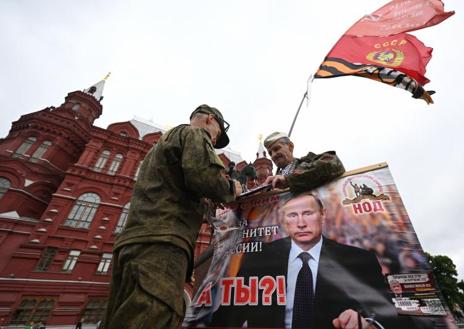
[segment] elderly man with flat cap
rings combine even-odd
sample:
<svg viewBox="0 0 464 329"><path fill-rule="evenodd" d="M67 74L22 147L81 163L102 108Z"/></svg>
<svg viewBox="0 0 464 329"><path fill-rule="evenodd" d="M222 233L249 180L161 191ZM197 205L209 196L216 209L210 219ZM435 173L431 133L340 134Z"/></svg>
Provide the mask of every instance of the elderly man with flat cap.
<svg viewBox="0 0 464 329"><path fill-rule="evenodd" d="M285 188L289 187L293 193L299 193L316 188L342 175L345 171L344 166L334 151L330 151L318 154L310 152L305 156L301 158L294 157L293 153L294 145L286 134L282 132L274 132L264 139L264 145L277 168L276 175L268 177L264 184L272 184L273 187L281 188Z"/></svg>
<svg viewBox="0 0 464 329"><path fill-rule="evenodd" d="M163 134L159 141L147 154L143 162L134 190L126 226L119 235L114 246L112 277L109 300L103 325L104 329L139 328L177 328L184 317L183 292L184 283L191 277L195 243L209 199L216 202L232 202L241 192L240 183L226 178L224 165L213 148L223 148L230 142L227 133L229 126L218 109L202 104L190 115L190 124L179 125Z"/></svg>

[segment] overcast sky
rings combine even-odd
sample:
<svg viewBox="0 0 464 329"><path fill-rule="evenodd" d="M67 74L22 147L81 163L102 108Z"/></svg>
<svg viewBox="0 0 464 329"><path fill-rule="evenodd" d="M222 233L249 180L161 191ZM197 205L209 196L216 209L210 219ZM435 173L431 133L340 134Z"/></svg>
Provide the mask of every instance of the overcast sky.
<svg viewBox="0 0 464 329"><path fill-rule="evenodd" d="M143 117L161 125L172 126L185 122L193 109L203 102L218 107L230 123L231 148L241 153L243 159L253 162L258 145L258 135L288 130L305 89L309 75L314 73L326 54L338 39L355 21L385 4L386 0L324 1L305 0L163 1L61 1L5 1L0 1L0 37L1 45L0 104L1 108L0 135L7 136L12 122L23 114L62 104L67 93L86 88L102 79L108 71L113 72L105 85L102 116L95 123L105 129L110 123L131 120L134 116ZM426 88L438 91L430 107L422 100L413 99L408 92L366 79L350 77L314 81L310 103L303 107L292 136L296 145L295 154L300 156L311 150L317 153L335 149L348 170L383 162L388 163L423 248L430 253L449 255L457 265L460 278L464 278L463 218L464 122L464 90L460 80L464 66L463 61L464 1L446 0L445 10L455 10L456 14L439 25L412 33L434 50L426 75L432 81Z"/></svg>

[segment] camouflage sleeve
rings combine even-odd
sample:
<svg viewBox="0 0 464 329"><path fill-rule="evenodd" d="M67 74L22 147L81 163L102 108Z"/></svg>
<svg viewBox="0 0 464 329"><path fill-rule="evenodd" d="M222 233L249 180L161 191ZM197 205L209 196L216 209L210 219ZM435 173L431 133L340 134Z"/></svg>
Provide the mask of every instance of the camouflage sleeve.
<svg viewBox="0 0 464 329"><path fill-rule="evenodd" d="M197 128L193 128L188 130L186 137L185 135L182 156L182 166L184 174L184 180L187 188L199 197L206 197L218 202L230 202L235 200L235 187L232 181L228 180L225 175L225 168L223 163L214 150L213 146L209 137L203 129Z"/></svg>
<svg viewBox="0 0 464 329"><path fill-rule="evenodd" d="M310 152L306 157L302 158L300 162L293 173L286 177L289 186L292 193L299 193L313 189L323 185L328 182L342 175L345 171L344 166L334 151L330 151L317 155Z"/></svg>

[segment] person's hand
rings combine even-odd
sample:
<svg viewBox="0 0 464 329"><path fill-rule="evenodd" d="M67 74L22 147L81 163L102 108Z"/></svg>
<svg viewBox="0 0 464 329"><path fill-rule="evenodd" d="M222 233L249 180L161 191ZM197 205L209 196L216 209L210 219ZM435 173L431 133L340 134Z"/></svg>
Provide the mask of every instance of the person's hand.
<svg viewBox="0 0 464 329"><path fill-rule="evenodd" d="M235 195L236 197L243 193L241 183L237 180L233 179L232 181L234 182L235 188Z"/></svg>
<svg viewBox="0 0 464 329"><path fill-rule="evenodd" d="M276 176L271 176L267 177L265 182L263 184L267 185L272 184L273 189L274 188L278 188L283 189L288 187L288 184L284 176L282 175L274 175Z"/></svg>
<svg viewBox="0 0 464 329"><path fill-rule="evenodd" d="M332 321L333 326L337 329L356 329L360 328L358 323L358 313L352 309L348 309L341 313L337 318ZM367 329L374 328L376 327L371 326L363 317L359 317L361 321L361 328L363 329Z"/></svg>

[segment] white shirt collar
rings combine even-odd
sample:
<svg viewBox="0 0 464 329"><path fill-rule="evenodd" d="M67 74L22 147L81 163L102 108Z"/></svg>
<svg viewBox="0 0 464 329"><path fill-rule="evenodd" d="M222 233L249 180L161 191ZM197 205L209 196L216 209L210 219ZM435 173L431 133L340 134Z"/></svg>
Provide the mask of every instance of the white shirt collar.
<svg viewBox="0 0 464 329"><path fill-rule="evenodd" d="M322 245L323 238L321 235L321 238L318 243L315 244L312 248L307 251L305 251L298 246L292 239L291 242L291 247L289 255L289 263L294 261L298 256L301 252L308 252L311 256L312 259L318 263L319 261Z"/></svg>

